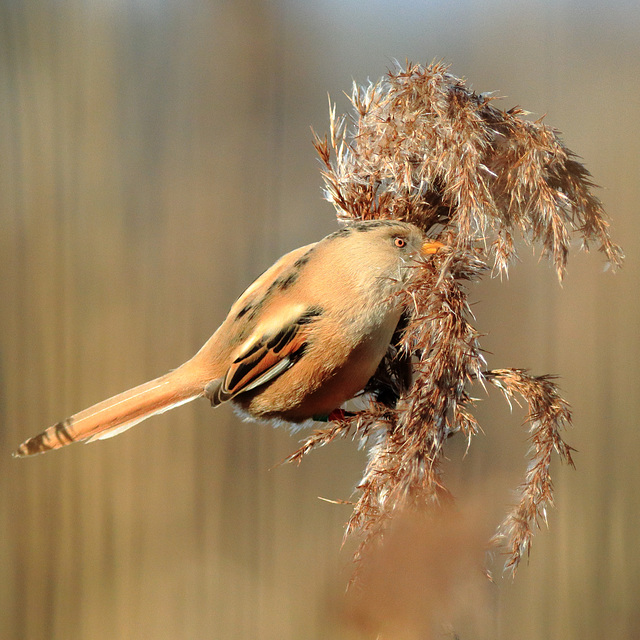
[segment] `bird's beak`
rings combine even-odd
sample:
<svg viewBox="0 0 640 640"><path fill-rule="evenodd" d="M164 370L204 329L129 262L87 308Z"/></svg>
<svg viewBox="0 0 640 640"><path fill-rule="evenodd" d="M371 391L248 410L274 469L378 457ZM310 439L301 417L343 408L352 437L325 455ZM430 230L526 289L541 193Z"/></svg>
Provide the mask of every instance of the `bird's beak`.
<svg viewBox="0 0 640 640"><path fill-rule="evenodd" d="M441 243L437 241L433 240L428 240L422 245L421 252L425 256L434 254L440 249L445 246Z"/></svg>

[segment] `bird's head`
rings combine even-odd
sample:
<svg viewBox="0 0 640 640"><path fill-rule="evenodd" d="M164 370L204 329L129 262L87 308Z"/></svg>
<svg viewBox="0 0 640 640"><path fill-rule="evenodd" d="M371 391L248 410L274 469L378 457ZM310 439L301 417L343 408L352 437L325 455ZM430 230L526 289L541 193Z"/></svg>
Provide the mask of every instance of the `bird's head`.
<svg viewBox="0 0 640 640"><path fill-rule="evenodd" d="M445 245L430 238L416 226L406 222L387 220L373 220L352 223L334 234L334 238L342 245L341 252L352 260L353 268L362 272L362 276L370 281L372 276L394 281L402 285L408 281L418 261L435 253Z"/></svg>

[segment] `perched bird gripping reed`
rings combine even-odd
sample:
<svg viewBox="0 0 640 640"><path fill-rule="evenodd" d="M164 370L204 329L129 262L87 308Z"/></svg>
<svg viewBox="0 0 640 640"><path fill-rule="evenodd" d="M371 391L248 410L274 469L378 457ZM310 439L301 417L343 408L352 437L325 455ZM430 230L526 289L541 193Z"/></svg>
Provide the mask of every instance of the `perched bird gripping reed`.
<svg viewBox="0 0 640 640"><path fill-rule="evenodd" d="M327 197L346 226L317 243L288 253L243 293L217 331L195 356L172 372L88 408L25 441L15 453L20 458L77 442L114 436L149 417L203 396L216 405L229 400L249 417L300 422L311 419L328 421L328 426L313 433L289 459L294 460L337 437L351 435L370 445L369 459L346 534L357 533L363 539L357 558L396 512L438 504L449 497L441 477L440 463L448 436L460 433L470 440L480 427L472 414L471 385L492 383L509 398L519 394L528 405L532 455L519 502L495 535L510 547L507 566L515 568L529 547L533 527L553 501L549 468L552 452L571 464L571 448L562 441L561 430L571 419L569 408L549 376L532 376L520 369L487 370L468 304L467 288L491 270L504 273L515 256L514 233L538 244L553 261L560 280L565 272L571 233L581 235L585 245L596 244L613 266L621 264L622 252L610 239L601 203L594 197L589 173L550 127L525 120L519 108L504 112L493 106L493 97L472 93L440 63L425 67L410 65L365 88L353 87L353 118L331 116L330 137L314 141L322 162ZM352 415L339 407L363 390L370 395L369 408Z"/></svg>
<svg viewBox="0 0 640 640"><path fill-rule="evenodd" d="M266 420L282 420L295 423L326 418L366 386L386 352L406 307L402 296L398 295L415 272L411 267L425 261L442 247L413 225L398 221L356 221L317 243L300 248L284 256L251 285L235 303L221 326L194 356L175 370L81 411L24 442L14 454L19 457L41 453L77 442L113 437L152 416L205 396L216 406L229 400L247 417Z"/></svg>

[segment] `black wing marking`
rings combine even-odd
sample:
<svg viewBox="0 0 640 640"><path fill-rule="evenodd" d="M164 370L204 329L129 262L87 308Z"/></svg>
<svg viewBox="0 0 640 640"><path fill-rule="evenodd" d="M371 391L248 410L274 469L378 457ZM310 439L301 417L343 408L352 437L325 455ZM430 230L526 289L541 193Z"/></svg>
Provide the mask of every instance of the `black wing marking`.
<svg viewBox="0 0 640 640"><path fill-rule="evenodd" d="M238 395L254 389L271 381L295 364L302 356L306 348L309 334L309 325L318 320L324 311L318 307L311 307L292 322L286 325L274 334L262 337L249 349L234 360L224 376L209 383L205 389L205 394L214 406L229 400Z"/></svg>

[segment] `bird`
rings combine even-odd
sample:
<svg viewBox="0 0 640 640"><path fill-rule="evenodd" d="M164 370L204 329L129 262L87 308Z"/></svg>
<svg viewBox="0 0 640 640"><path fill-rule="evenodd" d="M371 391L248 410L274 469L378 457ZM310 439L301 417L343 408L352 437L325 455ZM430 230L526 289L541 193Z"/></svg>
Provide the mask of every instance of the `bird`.
<svg viewBox="0 0 640 640"><path fill-rule="evenodd" d="M153 415L159 414L203 396L216 406L229 401L246 419L295 423L331 419L343 404L361 392L371 379L387 351L408 303L401 294L421 261L427 260L444 246L411 223L393 220L352 221L319 241L288 252L252 283L232 306L225 320L196 354L179 367L155 379L92 406L52 426L21 444L13 456L22 457L57 449L77 441L91 442L115 436Z"/></svg>

